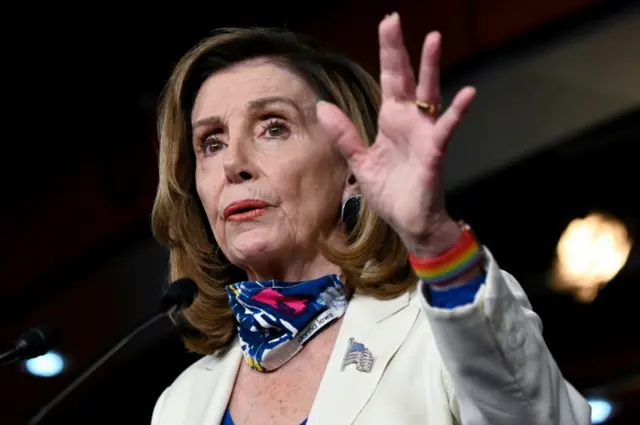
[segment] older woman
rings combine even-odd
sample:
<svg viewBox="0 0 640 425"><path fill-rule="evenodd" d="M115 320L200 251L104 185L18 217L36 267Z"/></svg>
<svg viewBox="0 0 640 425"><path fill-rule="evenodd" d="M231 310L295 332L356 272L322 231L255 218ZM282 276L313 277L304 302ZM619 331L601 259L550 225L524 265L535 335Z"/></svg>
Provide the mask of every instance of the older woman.
<svg viewBox="0 0 640 425"><path fill-rule="evenodd" d="M380 23L380 86L355 63L322 51L289 32L260 29L223 31L199 44L178 63L165 92L160 119L160 181L153 216L156 237L170 248L171 277L191 276L199 286L199 297L184 316L198 332L185 340L189 349L206 355L182 374L159 398L151 420L154 425L346 424L589 425L590 406L562 376L542 339L540 323L516 280L501 269L467 226L456 223L447 214L442 186L442 160L448 140L476 94L473 88L463 88L444 112L438 117L440 35L432 32L425 38L417 84L403 42L399 16L393 13Z"/></svg>

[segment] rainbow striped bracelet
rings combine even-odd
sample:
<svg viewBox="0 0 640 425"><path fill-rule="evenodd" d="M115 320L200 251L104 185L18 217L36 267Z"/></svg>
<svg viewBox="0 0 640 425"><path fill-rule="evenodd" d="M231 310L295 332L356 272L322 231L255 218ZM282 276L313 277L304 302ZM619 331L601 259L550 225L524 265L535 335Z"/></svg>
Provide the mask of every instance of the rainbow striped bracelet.
<svg viewBox="0 0 640 425"><path fill-rule="evenodd" d="M468 225L462 224L462 230L463 234L455 246L440 256L432 258L419 258L409 253L409 261L417 277L426 284L438 286L447 284L458 278L477 265L482 261L482 249L480 244Z"/></svg>

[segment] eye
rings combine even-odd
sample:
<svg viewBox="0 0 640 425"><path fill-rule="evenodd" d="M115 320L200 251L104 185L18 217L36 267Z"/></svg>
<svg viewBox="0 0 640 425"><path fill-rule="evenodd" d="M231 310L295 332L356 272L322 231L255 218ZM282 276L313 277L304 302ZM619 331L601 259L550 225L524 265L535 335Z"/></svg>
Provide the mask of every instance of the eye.
<svg viewBox="0 0 640 425"><path fill-rule="evenodd" d="M288 126L283 120L279 119L271 119L266 122L264 126L264 129L260 135L270 139L281 138L285 138L289 135L290 131Z"/></svg>
<svg viewBox="0 0 640 425"><path fill-rule="evenodd" d="M224 147L224 143L219 140L214 136L210 135L202 140L199 144L199 149L202 154L206 156L214 155L218 151Z"/></svg>

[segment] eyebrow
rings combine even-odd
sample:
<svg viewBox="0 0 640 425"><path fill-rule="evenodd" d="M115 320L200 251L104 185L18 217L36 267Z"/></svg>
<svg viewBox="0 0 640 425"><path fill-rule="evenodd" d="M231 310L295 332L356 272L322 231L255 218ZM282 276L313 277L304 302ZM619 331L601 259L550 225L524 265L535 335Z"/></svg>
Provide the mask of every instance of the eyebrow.
<svg viewBox="0 0 640 425"><path fill-rule="evenodd" d="M285 103L292 107L303 117L307 117L308 113L301 109L299 105L295 103L292 99L286 97L276 96L269 97L265 97L253 100L248 103L248 111L253 112L263 109L272 104L281 103ZM192 125L193 129L204 126L210 127L211 126L222 126L223 122L221 118L216 116L210 116L196 121Z"/></svg>
<svg viewBox="0 0 640 425"><path fill-rule="evenodd" d="M299 111L299 107L292 99L285 97L274 96L272 97L266 97L254 100L248 103L248 108L250 111L263 109L268 106L275 103L285 103L293 107Z"/></svg>

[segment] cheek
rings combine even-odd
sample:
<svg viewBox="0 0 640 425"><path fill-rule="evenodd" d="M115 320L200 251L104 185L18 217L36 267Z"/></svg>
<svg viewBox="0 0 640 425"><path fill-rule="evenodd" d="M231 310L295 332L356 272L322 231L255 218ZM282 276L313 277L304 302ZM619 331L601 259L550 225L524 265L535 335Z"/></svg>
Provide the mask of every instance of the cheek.
<svg viewBox="0 0 640 425"><path fill-rule="evenodd" d="M198 196L207 216L208 221L212 227L216 224L216 218L218 215L218 210L220 191L219 187L204 176L197 174L196 175L196 189Z"/></svg>
<svg viewBox="0 0 640 425"><path fill-rule="evenodd" d="M289 182L289 187L280 193L290 193L298 220L310 226L323 225L330 221L334 220L338 213L342 190L343 181L346 176L340 166L336 167L336 162L326 160L324 161L307 161L299 167L286 174L282 173L280 181Z"/></svg>

